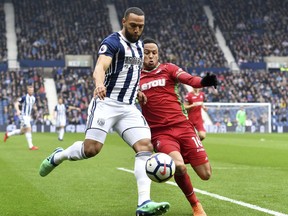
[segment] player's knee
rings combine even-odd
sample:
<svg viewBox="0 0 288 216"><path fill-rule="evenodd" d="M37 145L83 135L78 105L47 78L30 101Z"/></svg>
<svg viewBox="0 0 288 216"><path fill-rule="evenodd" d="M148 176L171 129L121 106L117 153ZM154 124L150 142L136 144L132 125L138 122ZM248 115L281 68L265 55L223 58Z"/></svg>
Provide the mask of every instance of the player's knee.
<svg viewBox="0 0 288 216"><path fill-rule="evenodd" d="M198 134L201 141L205 139L206 137L206 133L205 132L201 132Z"/></svg>
<svg viewBox="0 0 288 216"><path fill-rule="evenodd" d="M211 170L210 169L208 170L204 170L199 176L202 180L206 180L206 181L210 179L212 174Z"/></svg>
<svg viewBox="0 0 288 216"><path fill-rule="evenodd" d="M178 175L183 175L187 172L187 168L185 164L181 164L177 165L176 163L176 167L175 174Z"/></svg>
<svg viewBox="0 0 288 216"><path fill-rule="evenodd" d="M104 144L97 142L99 141L91 140L85 140L84 143L84 150L85 156L89 158L92 157L96 156L101 150L101 149L103 145Z"/></svg>
<svg viewBox="0 0 288 216"><path fill-rule="evenodd" d="M153 152L153 146L150 140L151 139L142 139L138 141L133 145L133 149L136 151L134 152L147 151Z"/></svg>

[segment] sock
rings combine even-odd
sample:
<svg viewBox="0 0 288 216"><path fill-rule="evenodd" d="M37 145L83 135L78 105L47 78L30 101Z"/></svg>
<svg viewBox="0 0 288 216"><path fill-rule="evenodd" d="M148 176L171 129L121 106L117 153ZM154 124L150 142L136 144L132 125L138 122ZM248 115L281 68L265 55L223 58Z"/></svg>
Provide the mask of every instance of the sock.
<svg viewBox="0 0 288 216"><path fill-rule="evenodd" d="M135 157L134 174L136 178L138 191L138 206L142 204L145 201L150 200L150 193L151 181L147 175L145 170L145 166L147 159L153 154L150 152L138 152Z"/></svg>
<svg viewBox="0 0 288 216"><path fill-rule="evenodd" d="M73 161L87 159L87 158L84 153L84 148L83 141L76 141L76 142L66 149L62 151L55 154L54 157L54 162L55 164L59 164L65 160L69 160Z"/></svg>
<svg viewBox="0 0 288 216"><path fill-rule="evenodd" d="M21 130L19 129L15 129L17 130L14 130L10 132L7 133L8 137L15 135L19 135L21 132Z"/></svg>
<svg viewBox="0 0 288 216"><path fill-rule="evenodd" d="M194 190L189 176L187 172L183 175L174 175L174 178L177 184L180 188L186 197L186 198L189 202L191 206L195 205L198 201L198 200L194 192Z"/></svg>
<svg viewBox="0 0 288 216"><path fill-rule="evenodd" d="M27 132L25 133L26 139L28 143L29 148L32 148L33 147L32 138L32 133L31 132Z"/></svg>
<svg viewBox="0 0 288 216"><path fill-rule="evenodd" d="M59 137L58 135L59 139L61 139L62 140L64 136L64 132L65 132L64 128L60 128L59 131Z"/></svg>

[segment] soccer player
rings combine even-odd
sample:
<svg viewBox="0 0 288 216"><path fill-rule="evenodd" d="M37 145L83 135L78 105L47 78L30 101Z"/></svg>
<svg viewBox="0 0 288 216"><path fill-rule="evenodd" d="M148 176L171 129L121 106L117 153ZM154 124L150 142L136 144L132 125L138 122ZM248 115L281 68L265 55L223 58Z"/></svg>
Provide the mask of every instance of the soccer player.
<svg viewBox="0 0 288 216"><path fill-rule="evenodd" d="M101 150L104 144L108 132L112 127L134 151L136 153L134 169L138 190L138 205L136 211L136 215L159 215L163 214L169 209L170 205L168 202L155 202L150 200L150 192L151 180L147 177L145 169L145 163L153 151L153 146L151 142L151 134L150 129L144 117L134 104L137 94L141 101L145 100L144 94L138 91L141 70L143 63L143 43L139 39L143 31L145 22L144 13L140 8L133 7L127 9L122 20L123 29L118 32L113 33L104 39L101 44L98 53L98 57L93 75L95 83L94 98L92 99L88 108L88 117L86 127L85 140L76 142L66 149L58 148L48 157L42 162L39 172L41 176L46 176L57 166L65 160L73 161L86 159L96 156Z"/></svg>
<svg viewBox="0 0 288 216"><path fill-rule="evenodd" d="M201 179L208 180L211 175L211 167L205 150L191 123L188 118L187 113L180 101L178 93L176 90L179 83L187 84L195 88L200 88L206 86L217 86L217 77L213 74L207 74L204 78L193 76L184 71L179 67L170 63L159 63L158 43L152 39L144 39L144 67L141 73L140 86L141 91L146 95L147 99L146 103L142 103L142 112L148 123L151 129L152 139L152 143L156 152L162 152L170 155L175 162L176 170L174 177L176 182L183 192L192 207L194 216L205 216L206 214L196 196L189 176L187 172L186 164L190 164Z"/></svg>
<svg viewBox="0 0 288 216"><path fill-rule="evenodd" d="M18 115L21 122L21 126L20 129L17 129L10 132L6 132L4 138L4 142L6 142L9 137L15 135L21 135L25 134L29 149L32 150L38 150L38 147L33 145L32 139L31 120L31 113L35 103L36 99L34 95L34 88L32 85L28 85L30 86L27 86L27 94L17 100L14 104L15 109L16 111L16 115ZM22 106L21 112L20 109L19 105L23 105Z"/></svg>
<svg viewBox="0 0 288 216"><path fill-rule="evenodd" d="M205 96L204 92L201 91L201 88L193 88L191 92L188 93L185 97L184 108L188 111L188 115L189 119L194 126L198 133L198 135L201 141L205 139L206 137L206 131L204 127L204 124L202 114L202 108L206 113L208 109L204 104Z"/></svg>
<svg viewBox="0 0 288 216"><path fill-rule="evenodd" d="M81 109L77 107L73 106L69 106L69 105L63 103L63 99L62 97L58 97L58 103L55 107L54 112L54 118L56 121L56 126L58 134L58 139L59 141L63 141L64 133L65 133L66 119L66 112L72 110L82 111L81 110Z"/></svg>
<svg viewBox="0 0 288 216"><path fill-rule="evenodd" d="M237 124L236 128L236 132L245 133L246 119L246 111L245 111L243 106L242 105L238 111L237 110L236 117Z"/></svg>

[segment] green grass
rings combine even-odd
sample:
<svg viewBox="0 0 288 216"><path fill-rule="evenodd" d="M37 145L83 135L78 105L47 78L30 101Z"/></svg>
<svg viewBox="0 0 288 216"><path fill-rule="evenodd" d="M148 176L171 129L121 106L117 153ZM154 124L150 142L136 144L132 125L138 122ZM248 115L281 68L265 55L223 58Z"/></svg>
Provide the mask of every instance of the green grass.
<svg viewBox="0 0 288 216"><path fill-rule="evenodd" d="M66 161L48 176L44 178L39 176L38 171L40 163L47 156L59 145L65 148L69 146L76 140L83 140L85 135L66 133L64 142L58 142L56 133L33 133L33 143L41 148L37 151L29 151L27 145L25 136L15 136L8 139L6 143L0 142L0 215L37 216L55 215L64 216L98 216L125 216L134 215L137 202L136 182L133 174L118 170L117 166L132 170L134 165L134 152L115 134L109 135L102 151L97 157L87 160L74 162ZM288 214L288 189L287 185L288 177L288 134L208 134L204 144L212 166L213 172L212 178L208 181L201 181L189 167L189 172L195 188L236 200L252 204L267 209ZM152 183L151 197L156 201L169 201L172 207L167 216L191 216L191 208L178 187L167 184ZM268 214L242 206L197 193L197 195L209 216L231 215L240 216L263 216ZM4 136L3 132L0 136Z"/></svg>

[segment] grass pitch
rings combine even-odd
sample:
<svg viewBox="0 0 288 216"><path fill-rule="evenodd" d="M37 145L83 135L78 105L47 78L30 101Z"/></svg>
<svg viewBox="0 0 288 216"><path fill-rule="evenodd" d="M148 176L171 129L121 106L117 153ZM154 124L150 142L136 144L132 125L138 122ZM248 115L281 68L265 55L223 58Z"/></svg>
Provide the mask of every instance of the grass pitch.
<svg viewBox="0 0 288 216"><path fill-rule="evenodd" d="M6 143L0 142L0 216L44 216L49 215L66 216L126 216L135 215L137 200L136 180L133 174L116 169L120 167L133 171L134 161L134 152L115 134L110 134L100 154L94 158L75 162L66 161L58 167L51 174L44 178L39 176L38 171L40 163L58 146L67 147L77 140L83 140L85 134L76 134L66 133L63 142L58 142L56 133L33 133L33 143L39 147L39 151L29 151L26 141L25 136L14 136L9 138ZM195 188L231 199L227 201L222 200L217 197L195 192L209 216L229 215L234 216L247 216L282 215L288 215L288 189L287 185L288 173L288 134L208 134L204 143L213 171L212 178L208 181L202 181L195 174L193 170L189 167L189 173ZM170 184L164 184L152 183L151 198L156 201L169 201L172 207L166 216L191 216L191 208L179 188ZM253 205L252 208L231 202L231 200ZM259 207L260 211L253 208L254 206ZM2 132L0 136L5 136Z"/></svg>

